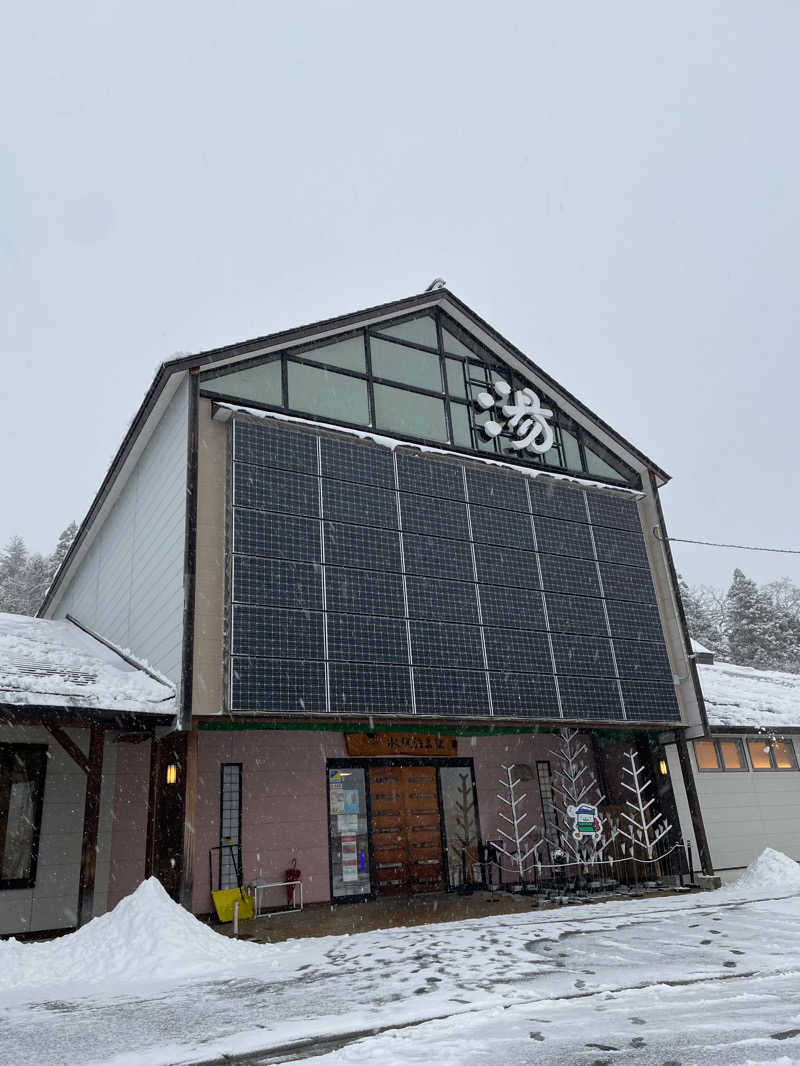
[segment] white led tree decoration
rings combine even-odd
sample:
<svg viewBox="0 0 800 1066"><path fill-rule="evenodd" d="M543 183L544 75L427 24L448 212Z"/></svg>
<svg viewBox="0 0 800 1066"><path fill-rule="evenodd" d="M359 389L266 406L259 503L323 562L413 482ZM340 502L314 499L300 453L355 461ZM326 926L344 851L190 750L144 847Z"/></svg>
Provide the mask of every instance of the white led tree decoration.
<svg viewBox="0 0 800 1066"><path fill-rule="evenodd" d="M559 816L562 828L558 830L558 846L571 862L584 863L602 860L605 851L615 838L619 829L614 825L606 825L605 833L596 810L605 799L582 757L587 752L586 743L580 742L578 729L563 728L558 732L558 748L551 753L559 766L553 777L554 806ZM591 826L585 825L587 817L592 822ZM572 832L567 827L572 823L575 827Z"/></svg>
<svg viewBox="0 0 800 1066"><path fill-rule="evenodd" d="M526 871L535 864L539 865L537 853L543 842L541 838L532 846L526 843L538 827L534 824L526 829L522 825L529 813L521 808L528 794L517 795L517 789L522 779L514 776L514 764L509 766L501 765L506 774L499 782L505 791L505 795L497 794L497 798L505 805L506 811L501 810L498 816L506 822L509 831L499 826L498 831L511 848L500 844L495 845L497 850L515 863L520 879L524 882Z"/></svg>
<svg viewBox="0 0 800 1066"><path fill-rule="evenodd" d="M652 860L655 847L672 828L659 811L651 815L650 809L656 801L654 797L646 798L645 794L652 785L652 781L644 776L644 772L638 763L636 752L632 750L624 753L629 765L623 766L623 774L628 776L622 780L623 787L633 796L626 801L626 808L630 808L630 813L624 809L620 816L628 823L619 825L619 833L629 841L634 850L638 847L646 853L648 860Z"/></svg>

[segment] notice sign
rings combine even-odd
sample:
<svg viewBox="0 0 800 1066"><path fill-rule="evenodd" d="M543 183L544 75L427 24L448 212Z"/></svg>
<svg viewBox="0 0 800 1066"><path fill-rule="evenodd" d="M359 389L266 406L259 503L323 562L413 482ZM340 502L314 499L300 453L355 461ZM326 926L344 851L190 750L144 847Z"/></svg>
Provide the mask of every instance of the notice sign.
<svg viewBox="0 0 800 1066"><path fill-rule="evenodd" d="M345 814L345 794L344 785L345 779L338 770L330 770L329 776L330 813L335 816Z"/></svg>
<svg viewBox="0 0 800 1066"><path fill-rule="evenodd" d="M341 835L342 879L343 882L352 882L358 880L358 873L357 840L356 834Z"/></svg>

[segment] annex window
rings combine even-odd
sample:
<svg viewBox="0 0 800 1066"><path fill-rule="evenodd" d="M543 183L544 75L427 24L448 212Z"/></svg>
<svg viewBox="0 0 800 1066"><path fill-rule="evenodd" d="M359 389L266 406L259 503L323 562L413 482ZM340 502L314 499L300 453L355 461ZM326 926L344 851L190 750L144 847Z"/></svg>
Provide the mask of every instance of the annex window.
<svg viewBox="0 0 800 1066"><path fill-rule="evenodd" d="M766 770L797 770L797 764L794 749L791 742L770 740L758 738L756 739L748 739L747 744L753 769L757 771Z"/></svg>
<svg viewBox="0 0 800 1066"><path fill-rule="evenodd" d="M711 739L694 741L695 754L699 771L742 771L747 769L741 741L737 739Z"/></svg>
<svg viewBox="0 0 800 1066"><path fill-rule="evenodd" d="M484 409L477 397L491 393L496 382L503 379L514 393L530 384L439 309L380 323L331 338L251 358L231 366L204 371L200 377L201 394L220 401L289 412L300 417L315 417L351 426L374 429L424 443L447 445L470 452L488 453L521 464L574 473L622 485L641 487L639 475L587 432L540 389L534 388L543 406L551 410L552 448L545 454L517 450L515 438L504 430L493 436L483 429L498 413Z"/></svg>
<svg viewBox="0 0 800 1066"><path fill-rule="evenodd" d="M0 889L26 888L35 885L37 857L45 780L47 750L45 745L14 745L0 744Z"/></svg>
<svg viewBox="0 0 800 1066"><path fill-rule="evenodd" d="M220 854L219 887L225 889L236 887L242 870L241 842L242 763L221 764L220 823Z"/></svg>

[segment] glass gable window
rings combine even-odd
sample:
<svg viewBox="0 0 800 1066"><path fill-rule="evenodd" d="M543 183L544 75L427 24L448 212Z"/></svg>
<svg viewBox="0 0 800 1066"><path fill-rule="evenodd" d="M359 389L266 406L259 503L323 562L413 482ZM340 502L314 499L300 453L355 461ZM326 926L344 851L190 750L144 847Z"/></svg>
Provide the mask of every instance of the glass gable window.
<svg viewBox="0 0 800 1066"><path fill-rule="evenodd" d="M581 427L547 395L518 374L439 309L376 324L341 335L200 374L201 394L217 399L382 431L417 441L451 445L455 449L492 455L525 465L568 472L615 484L642 487L639 475ZM495 436L486 432L487 423L497 419L502 403L487 412L477 400L482 393L494 394L494 385L502 379L513 391L532 386L544 406L552 410L553 447L544 455L513 447L516 442L507 429Z"/></svg>
<svg viewBox="0 0 800 1066"><path fill-rule="evenodd" d="M209 376L203 380L203 390L210 395L235 398L258 404L280 406L282 402L282 366L280 358L274 358L270 361L242 369Z"/></svg>
<svg viewBox="0 0 800 1066"><path fill-rule="evenodd" d="M346 375L298 363L289 362L287 375L289 407L294 410L320 415L334 419L362 424L369 424L368 396L366 382Z"/></svg>

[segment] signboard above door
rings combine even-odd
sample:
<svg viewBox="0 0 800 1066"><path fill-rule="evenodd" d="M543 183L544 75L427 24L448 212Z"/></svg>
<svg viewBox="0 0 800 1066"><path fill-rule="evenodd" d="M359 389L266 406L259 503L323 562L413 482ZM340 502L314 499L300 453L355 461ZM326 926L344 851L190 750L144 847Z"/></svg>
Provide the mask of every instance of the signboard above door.
<svg viewBox="0 0 800 1066"><path fill-rule="evenodd" d="M355 733L346 735L347 755L360 757L369 756L387 757L398 756L414 756L424 758L458 756L457 737L431 734L399 733Z"/></svg>

